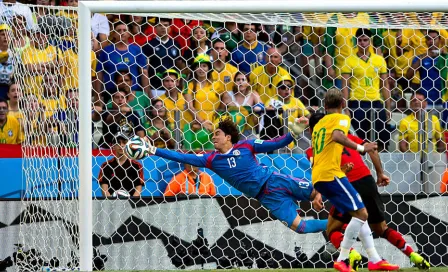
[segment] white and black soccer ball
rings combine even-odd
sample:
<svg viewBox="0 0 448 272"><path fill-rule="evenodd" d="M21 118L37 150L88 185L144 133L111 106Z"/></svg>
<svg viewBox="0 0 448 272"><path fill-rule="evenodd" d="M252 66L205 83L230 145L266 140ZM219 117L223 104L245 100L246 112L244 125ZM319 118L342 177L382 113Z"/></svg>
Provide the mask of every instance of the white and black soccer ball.
<svg viewBox="0 0 448 272"><path fill-rule="evenodd" d="M138 136L133 136L127 143L125 147L125 152L128 157L135 160L139 160L147 156L149 146L147 142L143 139Z"/></svg>

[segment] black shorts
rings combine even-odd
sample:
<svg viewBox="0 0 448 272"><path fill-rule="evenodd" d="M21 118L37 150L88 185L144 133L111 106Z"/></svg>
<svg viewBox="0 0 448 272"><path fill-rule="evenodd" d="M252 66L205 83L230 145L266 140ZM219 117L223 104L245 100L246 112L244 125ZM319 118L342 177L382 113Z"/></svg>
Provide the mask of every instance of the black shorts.
<svg viewBox="0 0 448 272"><path fill-rule="evenodd" d="M386 219L384 213L385 212L384 205L382 201L375 181L373 177L369 175L353 182L351 184L360 195L368 213L368 220L369 224L374 224L382 222ZM334 218L344 223L349 223L352 217L348 214L343 214L337 210L333 205L330 211L330 215Z"/></svg>

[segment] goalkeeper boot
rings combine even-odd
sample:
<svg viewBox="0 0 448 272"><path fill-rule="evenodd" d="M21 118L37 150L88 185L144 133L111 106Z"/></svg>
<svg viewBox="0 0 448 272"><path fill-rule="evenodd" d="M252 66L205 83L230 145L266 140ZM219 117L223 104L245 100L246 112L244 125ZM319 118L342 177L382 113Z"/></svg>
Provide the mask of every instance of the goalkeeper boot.
<svg viewBox="0 0 448 272"><path fill-rule="evenodd" d="M334 269L335 269L340 272L351 272L352 270L350 266L349 258L345 260L341 261L335 261L334 264Z"/></svg>
<svg viewBox="0 0 448 272"><path fill-rule="evenodd" d="M349 255L350 267L351 265L352 270L357 271L358 271L359 265L361 264L362 258L362 257L359 252L358 253L355 249L351 249Z"/></svg>
<svg viewBox="0 0 448 272"><path fill-rule="evenodd" d="M430 265L429 262L424 259L421 255L416 252L414 252L410 254L410 261L418 268L424 270L428 270L430 269Z"/></svg>
<svg viewBox="0 0 448 272"><path fill-rule="evenodd" d="M371 271L394 271L399 270L399 266L397 265L388 263L386 260L382 260L376 263L370 262L368 262L368 270Z"/></svg>

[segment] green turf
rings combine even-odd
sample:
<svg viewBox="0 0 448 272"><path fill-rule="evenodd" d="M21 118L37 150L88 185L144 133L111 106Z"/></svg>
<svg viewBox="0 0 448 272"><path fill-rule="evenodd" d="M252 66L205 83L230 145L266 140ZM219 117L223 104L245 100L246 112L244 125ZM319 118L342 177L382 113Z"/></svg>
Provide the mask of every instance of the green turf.
<svg viewBox="0 0 448 272"><path fill-rule="evenodd" d="M265 272L269 271L276 272L318 272L316 271L323 272L334 272L337 270L331 269L273 269L269 270L265 269L242 269L240 270L150 270L140 271L143 272L158 272L177 271L200 272L212 272L210 271L219 272L217 271L224 272L245 272L243 271L252 272ZM428 272L439 271L437 272L446 271L448 272L448 267L438 267L436 268L431 268ZM416 268L406 268L398 270L401 272L408 272L415 271L413 272L421 271L425 271L423 270L419 270ZM122 271L105 271L108 272L132 272L130 271L126 271L120 270ZM360 269L357 271L362 272L366 272L369 270L365 269ZM136 270L131 270L134 271L138 271Z"/></svg>

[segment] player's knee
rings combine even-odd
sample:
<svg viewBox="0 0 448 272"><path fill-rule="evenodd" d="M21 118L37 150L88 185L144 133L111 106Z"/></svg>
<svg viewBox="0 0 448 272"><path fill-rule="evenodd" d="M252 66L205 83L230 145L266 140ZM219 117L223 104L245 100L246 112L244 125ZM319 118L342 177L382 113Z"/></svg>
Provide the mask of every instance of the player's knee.
<svg viewBox="0 0 448 272"><path fill-rule="evenodd" d="M352 216L357 218L363 221L366 221L368 218L368 213L366 209L364 208L358 210L353 212Z"/></svg>

